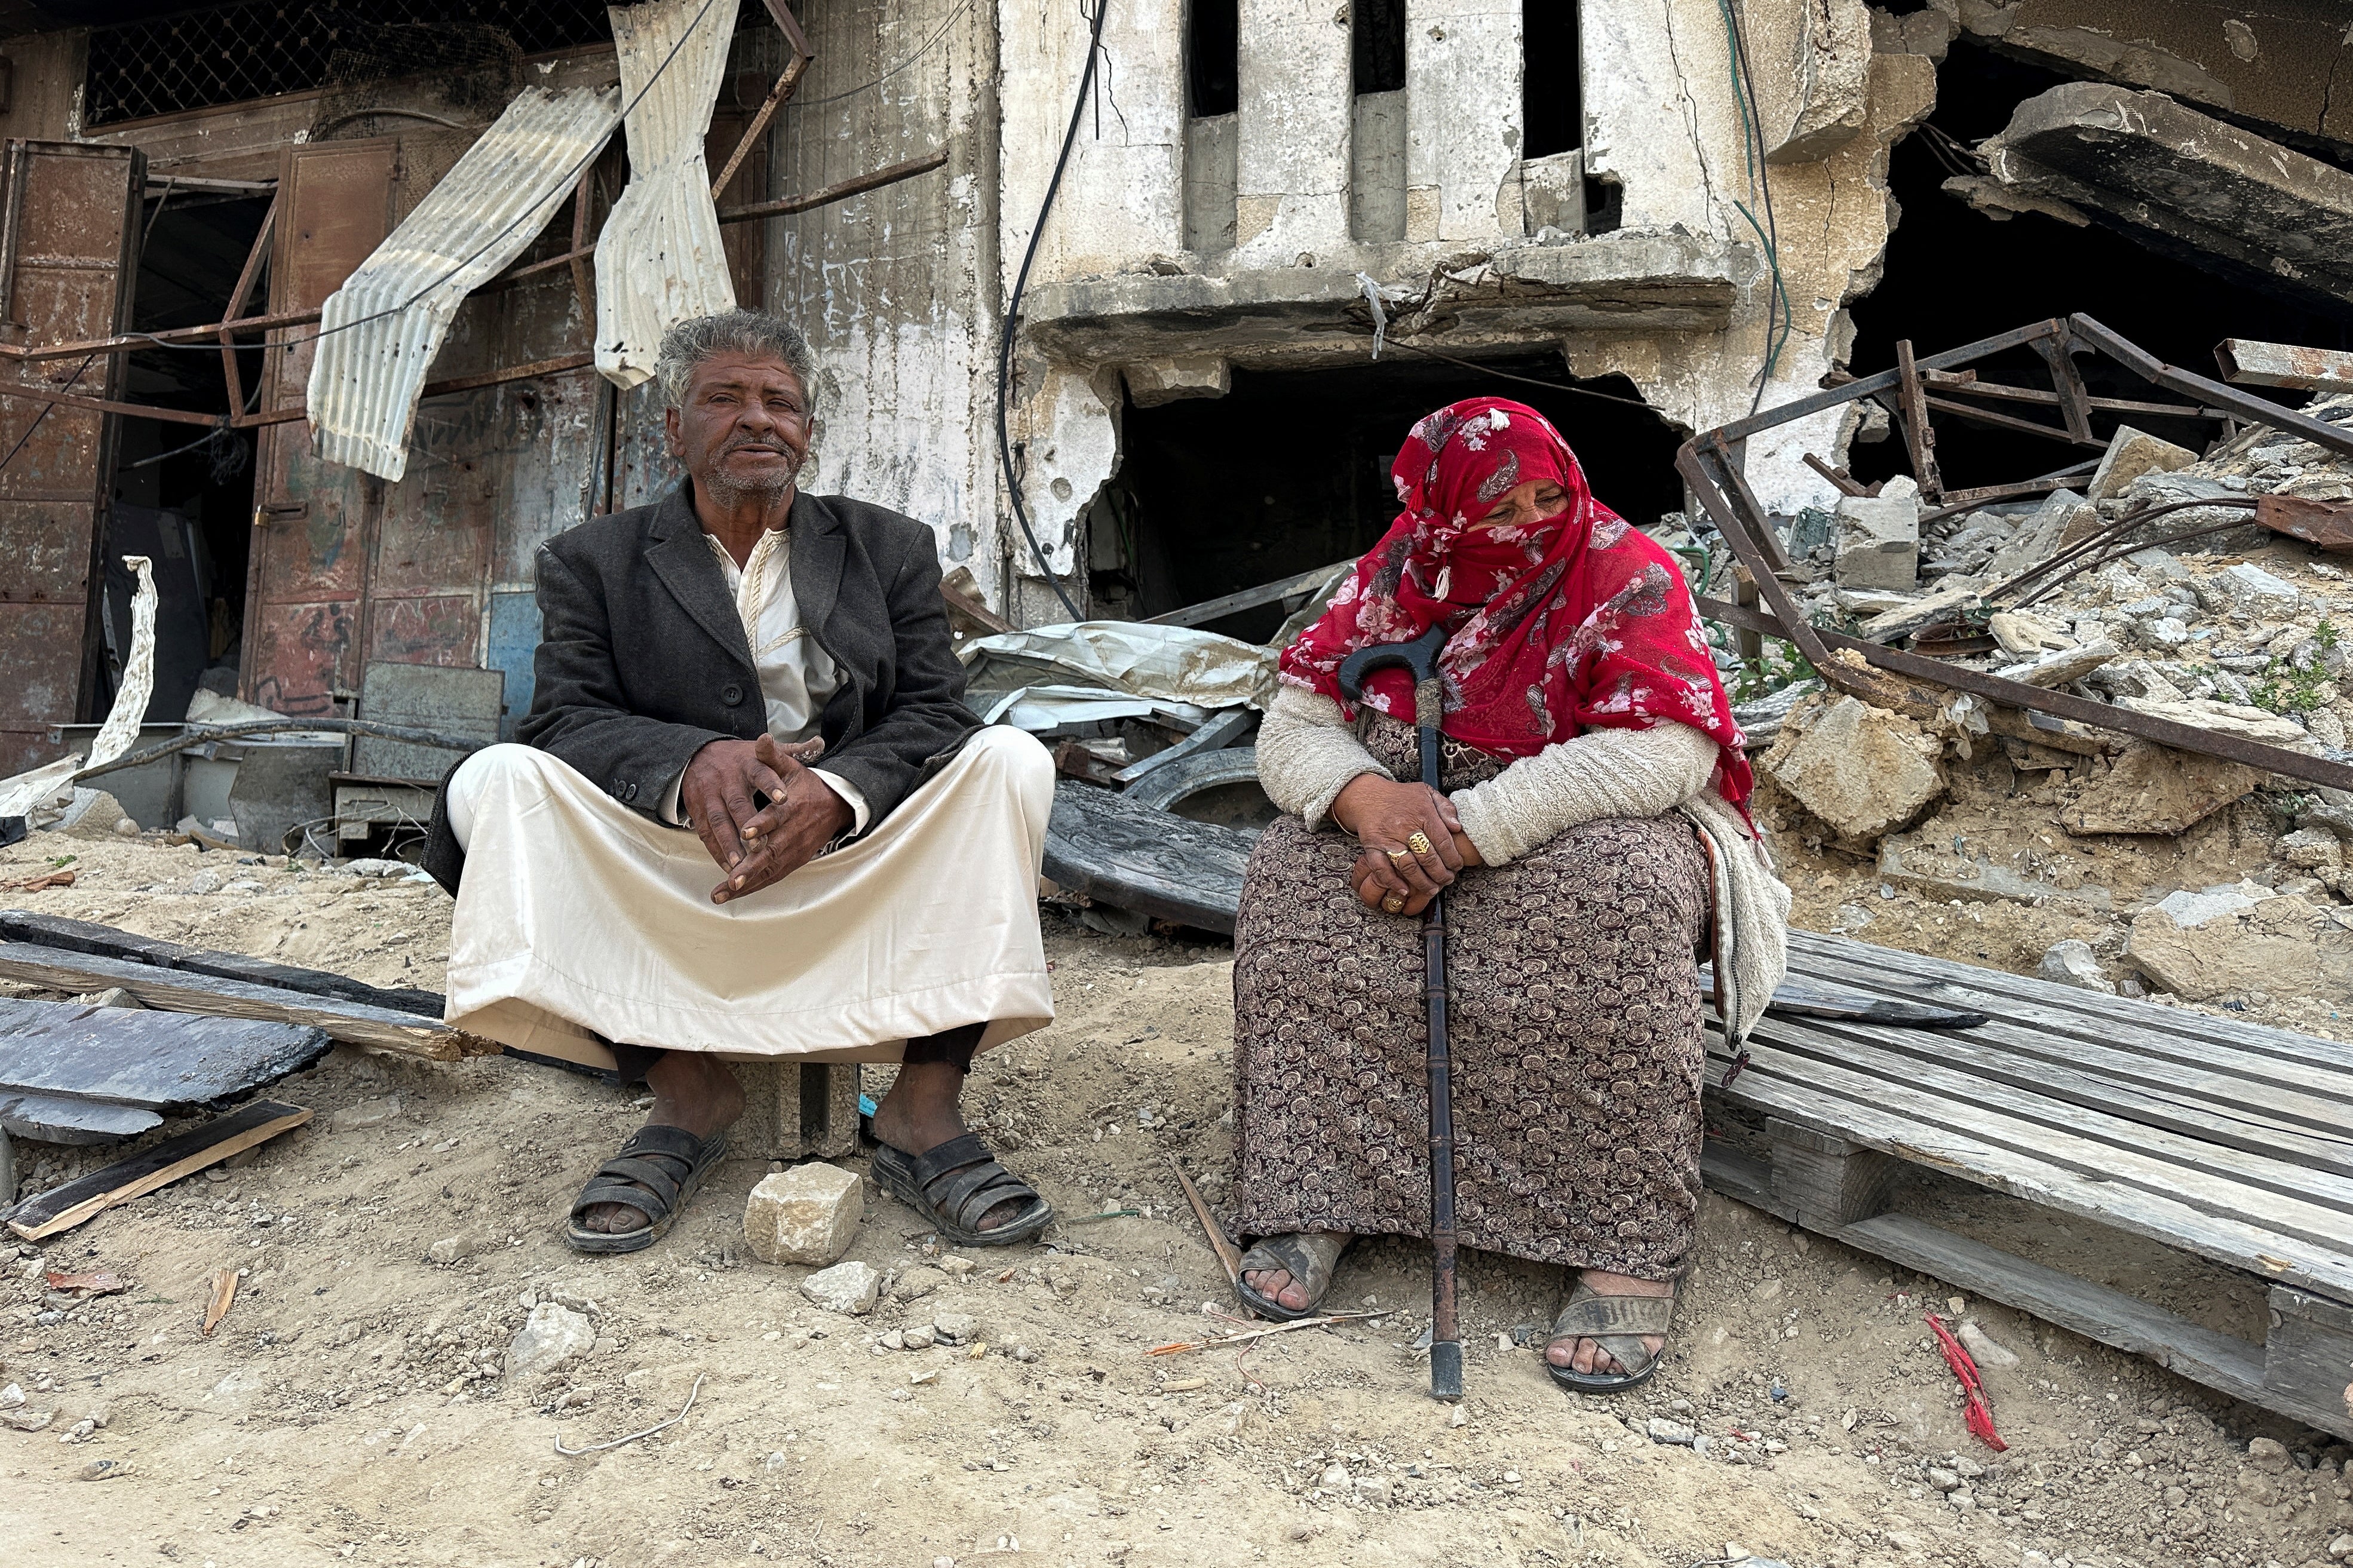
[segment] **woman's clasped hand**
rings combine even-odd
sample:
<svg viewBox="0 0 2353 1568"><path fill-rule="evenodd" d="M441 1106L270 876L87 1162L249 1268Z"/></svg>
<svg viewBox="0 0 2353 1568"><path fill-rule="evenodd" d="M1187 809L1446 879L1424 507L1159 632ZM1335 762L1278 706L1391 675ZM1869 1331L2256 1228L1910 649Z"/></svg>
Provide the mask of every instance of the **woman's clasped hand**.
<svg viewBox="0 0 2353 1568"><path fill-rule="evenodd" d="M1366 773L1351 781L1332 805L1333 820L1358 839L1362 851L1349 871L1350 889L1366 906L1390 913L1418 916L1463 868L1481 864L1478 850L1464 833L1451 800L1419 783L1398 783Z"/></svg>

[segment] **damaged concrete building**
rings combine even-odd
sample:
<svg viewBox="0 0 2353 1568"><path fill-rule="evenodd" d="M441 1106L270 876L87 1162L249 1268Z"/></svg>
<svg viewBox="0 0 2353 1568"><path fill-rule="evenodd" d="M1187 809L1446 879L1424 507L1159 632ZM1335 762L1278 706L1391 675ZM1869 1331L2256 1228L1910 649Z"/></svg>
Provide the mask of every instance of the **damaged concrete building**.
<svg viewBox="0 0 2353 1568"><path fill-rule="evenodd" d="M152 332L134 352L52 353L0 365L0 554L18 564L0 596L0 774L62 753L69 726L105 712L128 625L122 553L149 554L165 582L153 722L177 722L200 683L292 715L349 714L378 665L497 670L507 726L530 704L537 542L668 484L644 354L660 321L732 300L794 315L821 357L815 489L851 493L929 520L956 582L1014 623L1159 614L1350 557L1388 521L1388 458L1411 416L1452 396L1506 389L1556 417L1608 502L1643 525L1688 507L1671 459L1682 437L1857 373L2038 316L2086 309L2172 363L2195 363L2225 335L2343 347L2353 100L2329 90L2348 51L2342 16L2326 3L1798 0L1108 0L1103 16L1039 0L778 5L334 5L251 1L201 8L13 5L3 11L9 341L33 352ZM1749 485L1782 518L1835 499L1808 452L1869 479L1902 466L1885 426L1841 410L1778 428L1743 454ZM2035 438L1993 427L1952 433L1946 468L2013 478ZM690 262L626 271L613 260L674 217L698 247ZM1263 604L1215 625L1263 638L1282 614ZM321 337L342 312L398 327Z"/></svg>

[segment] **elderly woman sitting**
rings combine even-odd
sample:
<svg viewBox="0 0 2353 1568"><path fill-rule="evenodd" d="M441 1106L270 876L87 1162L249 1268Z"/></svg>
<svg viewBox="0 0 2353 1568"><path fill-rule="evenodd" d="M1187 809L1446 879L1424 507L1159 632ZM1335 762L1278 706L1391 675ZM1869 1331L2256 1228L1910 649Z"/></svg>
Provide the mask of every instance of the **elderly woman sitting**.
<svg viewBox="0 0 2353 1568"><path fill-rule="evenodd" d="M1264 833L1250 862L1236 938L1237 1064L1243 1229L1264 1238L1242 1258L1244 1303L1280 1320L1314 1311L1353 1237L1429 1231L1428 1106L1419 914L1447 888L1459 1226L1462 1244L1576 1271L1546 1350L1547 1371L1565 1387L1599 1394L1635 1386L1656 1370L1692 1242L1699 1197L1704 1002L1695 962L1714 944L1719 1005L1736 1038L1757 1015L1780 976L1788 901L1745 810L1752 775L1693 604L1671 556L1595 500L1560 434L1532 408L1479 398L1443 408L1415 426L1392 469L1404 510L1320 620L1282 655L1282 684L1258 742L1261 780L1285 816ZM1345 706L1335 671L1352 650L1415 637L1444 626L1443 794L1416 783L1415 700L1405 671L1374 676L1360 712Z"/></svg>

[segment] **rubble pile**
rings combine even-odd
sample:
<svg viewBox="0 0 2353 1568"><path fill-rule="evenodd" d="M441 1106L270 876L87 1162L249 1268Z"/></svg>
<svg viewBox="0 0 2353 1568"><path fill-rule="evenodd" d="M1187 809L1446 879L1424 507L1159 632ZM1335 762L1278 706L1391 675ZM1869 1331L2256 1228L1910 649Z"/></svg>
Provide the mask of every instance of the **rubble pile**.
<svg viewBox="0 0 2353 1568"><path fill-rule="evenodd" d="M1851 649L1841 655L1890 692L1884 705L1824 689L1810 670L1768 692L1726 639L1720 652L1758 754L1761 812L1812 890L1836 899L1814 921L1893 942L1894 904L1980 906L1919 943L2071 984L2220 1005L2327 1034L2353 984L2353 795L2079 722L2060 723L1945 689L1924 709L1921 684L1878 677ZM2074 487L1939 516L1905 478L1791 524L1792 595L1814 624L2026 684L2307 754L2353 762L2352 574L2316 547L2258 525L2244 500L2265 495L2353 501L2353 460L2271 426L2253 426L2200 453L2126 426ZM2336 395L2306 410L2330 424L2353 426L2353 395ZM2068 553L2140 510L2171 506L2087 551ZM2009 942L1987 946L1988 923L2014 931ZM1991 903L2031 914L2005 921Z"/></svg>

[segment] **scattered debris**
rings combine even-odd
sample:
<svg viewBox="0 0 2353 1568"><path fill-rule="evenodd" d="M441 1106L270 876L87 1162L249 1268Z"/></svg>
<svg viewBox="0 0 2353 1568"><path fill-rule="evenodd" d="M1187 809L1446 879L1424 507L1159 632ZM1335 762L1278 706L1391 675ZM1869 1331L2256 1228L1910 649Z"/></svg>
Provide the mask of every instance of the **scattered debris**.
<svg viewBox="0 0 2353 1568"><path fill-rule="evenodd" d="M1996 1452L2005 1451L2008 1446L1998 1434L1976 1362L1936 1313L1926 1314L1926 1321L1936 1335L1945 1359L1959 1381L1967 1401L1966 1422L1970 1432Z"/></svg>
<svg viewBox="0 0 2353 1568"><path fill-rule="evenodd" d="M219 1269L213 1275L210 1285L210 1297L204 1315L201 1331L208 1339L229 1310L237 1294L243 1271L233 1268Z"/></svg>

